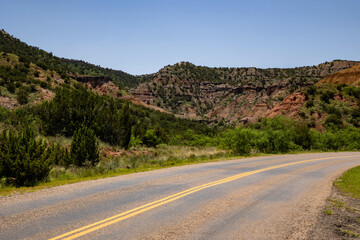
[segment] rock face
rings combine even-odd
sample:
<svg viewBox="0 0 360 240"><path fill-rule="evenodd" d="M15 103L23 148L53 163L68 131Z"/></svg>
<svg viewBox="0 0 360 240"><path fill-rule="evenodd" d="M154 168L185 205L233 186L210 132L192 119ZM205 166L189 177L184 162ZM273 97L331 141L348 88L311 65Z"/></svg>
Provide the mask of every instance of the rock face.
<svg viewBox="0 0 360 240"><path fill-rule="evenodd" d="M268 117L274 117L278 115L285 115L291 117L295 117L298 113L300 108L302 107L306 100L306 98L304 94L299 92L297 92L290 95L286 98L280 103L274 106L270 111L266 112L265 116Z"/></svg>
<svg viewBox="0 0 360 240"><path fill-rule="evenodd" d="M130 102L134 104L143 106L154 110L171 114L172 113L168 112L161 108L156 106L146 104L146 103L137 99L130 95L124 96L121 95L119 87L115 85L109 77L97 76L79 76L75 78L79 82L83 84L88 88L95 92L96 92L101 95L106 95L111 96L115 98L119 98L130 101Z"/></svg>
<svg viewBox="0 0 360 240"><path fill-rule="evenodd" d="M111 79L111 78L103 76L77 76L76 79L78 82L82 83L90 89L102 95L108 95L113 97L116 98L121 96L119 92L119 87L114 84Z"/></svg>
<svg viewBox="0 0 360 240"><path fill-rule="evenodd" d="M351 67L360 63L352 61L336 61L325 63L310 67L303 67L287 69L227 68L212 68L196 66L190 63L183 62L170 66L165 67L155 74L146 82L140 84L135 88L129 91L135 98L147 104L157 106L174 113L178 116L191 118L201 120L222 121L229 122L251 121L263 116L270 114L271 110L299 88L317 83L322 78L329 75ZM275 114L276 110L274 110L272 114Z"/></svg>

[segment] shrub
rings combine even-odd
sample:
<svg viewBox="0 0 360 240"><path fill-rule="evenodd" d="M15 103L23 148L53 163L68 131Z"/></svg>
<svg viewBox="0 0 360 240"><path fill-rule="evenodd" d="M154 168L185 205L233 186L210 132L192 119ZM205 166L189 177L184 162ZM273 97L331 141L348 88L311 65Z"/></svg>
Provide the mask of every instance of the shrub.
<svg viewBox="0 0 360 240"><path fill-rule="evenodd" d="M143 144L142 143L142 142L140 138L138 137L133 136L135 135L131 135L130 141L129 143L129 147L135 147Z"/></svg>
<svg viewBox="0 0 360 240"><path fill-rule="evenodd" d="M224 133L222 145L223 148L231 150L236 153L243 155L247 155L250 154L252 148L251 143L251 142L255 135L255 131L250 129L239 127L233 130L230 130Z"/></svg>
<svg viewBox="0 0 360 240"><path fill-rule="evenodd" d="M51 160L52 164L56 165L65 166L69 166L72 162L68 149L66 148L61 147L60 144L53 144L50 148L51 156Z"/></svg>
<svg viewBox="0 0 360 240"><path fill-rule="evenodd" d="M155 130L153 129L148 129L145 134L143 141L143 143L147 146L151 147L155 147L156 145L160 143L160 140L156 134Z"/></svg>
<svg viewBox="0 0 360 240"><path fill-rule="evenodd" d="M296 145L300 146L304 149L308 150L312 147L314 139L313 140L313 135L311 134L310 129L306 124L307 123L298 123L296 124L295 124L292 132L291 133L292 138L293 136L293 141Z"/></svg>
<svg viewBox="0 0 360 240"><path fill-rule="evenodd" d="M85 165L87 163L94 165L99 162L99 157L98 142L96 138L95 134L93 130L83 126L74 132L71 148L70 154L72 163L75 165L80 167Z"/></svg>
<svg viewBox="0 0 360 240"><path fill-rule="evenodd" d="M12 82L8 83L6 86L7 90L11 93L15 93L16 87L14 83Z"/></svg>
<svg viewBox="0 0 360 240"><path fill-rule="evenodd" d="M12 131L3 131L0 137L0 171L1 177L5 177L9 183L13 183L17 186L29 186L34 184L47 178L50 171L50 163L51 161L49 157L50 153L47 149L45 141L37 140L35 133L31 128L27 128L19 133Z"/></svg>
<svg viewBox="0 0 360 240"><path fill-rule="evenodd" d="M305 95L307 99L314 96L317 92L317 90L315 86L313 85L312 85L308 87L305 92Z"/></svg>
<svg viewBox="0 0 360 240"><path fill-rule="evenodd" d="M328 116L325 121L325 126L328 126L326 127L334 129L341 128L343 126L343 122L341 118L338 116L334 114L332 114Z"/></svg>
<svg viewBox="0 0 360 240"><path fill-rule="evenodd" d="M258 137L255 142L255 146L257 147L260 152L271 153L277 153L279 152L284 153L296 148L296 146L291 140L288 135L286 131L282 130L274 130L268 129L270 130L262 131Z"/></svg>
<svg viewBox="0 0 360 240"><path fill-rule="evenodd" d="M17 91L17 100L19 104L24 105L22 104L27 104L28 102L28 98L29 94L26 88L24 87L20 87Z"/></svg>
<svg viewBox="0 0 360 240"><path fill-rule="evenodd" d="M330 99L333 99L335 94L333 93L335 92L327 91L325 92L323 92L320 97L321 100L326 103L329 103Z"/></svg>
<svg viewBox="0 0 360 240"><path fill-rule="evenodd" d="M360 148L360 129L352 127L348 127L350 128L345 129L341 135L345 137L347 141L346 145L346 149L349 150L359 150Z"/></svg>
<svg viewBox="0 0 360 240"><path fill-rule="evenodd" d="M350 121L355 127L360 127L360 107L356 107L358 108L354 108L351 113L351 117L352 117Z"/></svg>
<svg viewBox="0 0 360 240"><path fill-rule="evenodd" d="M310 108L314 106L314 101L312 100L308 100L305 104L306 108Z"/></svg>
<svg viewBox="0 0 360 240"><path fill-rule="evenodd" d="M340 132L326 131L324 133L320 134L320 144L319 148L322 150L339 150L343 148L345 144L344 141L343 136L342 138L341 134L337 134Z"/></svg>

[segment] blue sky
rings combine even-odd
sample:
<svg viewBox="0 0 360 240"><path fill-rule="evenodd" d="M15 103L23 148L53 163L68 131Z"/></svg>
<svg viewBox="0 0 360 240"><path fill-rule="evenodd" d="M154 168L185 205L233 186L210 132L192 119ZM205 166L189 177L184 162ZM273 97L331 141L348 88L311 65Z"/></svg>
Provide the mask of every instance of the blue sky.
<svg viewBox="0 0 360 240"><path fill-rule="evenodd" d="M139 74L156 72L163 66L181 61L188 61L198 65L221 67L291 67L317 64L335 59L360 60L360 0L247 0L132 0L124 1L98 0L73 0L51 1L47 0L17 1L0 0L1 5L0 16L0 27L30 45L37 46L58 56L84 60L105 67L122 70L132 74Z"/></svg>

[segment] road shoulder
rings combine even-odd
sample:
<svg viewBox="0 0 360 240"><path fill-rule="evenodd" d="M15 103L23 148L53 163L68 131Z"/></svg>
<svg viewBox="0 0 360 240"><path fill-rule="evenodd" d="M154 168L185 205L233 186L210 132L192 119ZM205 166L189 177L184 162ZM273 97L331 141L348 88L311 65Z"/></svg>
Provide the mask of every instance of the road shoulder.
<svg viewBox="0 0 360 240"><path fill-rule="evenodd" d="M331 195L326 201L325 207L319 217L317 223L314 228L309 237L309 239L349 239L360 238L360 199L356 199L349 196L341 192L333 186Z"/></svg>

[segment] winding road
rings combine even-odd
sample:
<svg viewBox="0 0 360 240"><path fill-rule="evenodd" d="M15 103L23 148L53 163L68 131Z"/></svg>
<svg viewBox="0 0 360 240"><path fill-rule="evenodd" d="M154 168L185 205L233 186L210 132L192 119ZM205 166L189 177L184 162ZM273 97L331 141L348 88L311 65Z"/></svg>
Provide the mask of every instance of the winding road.
<svg viewBox="0 0 360 240"><path fill-rule="evenodd" d="M360 152L341 152L334 153L283 155L240 159L176 167L61 186L26 194L0 198L0 239L173 239L309 239L327 198L331 193L332 181L348 168L360 165Z"/></svg>

